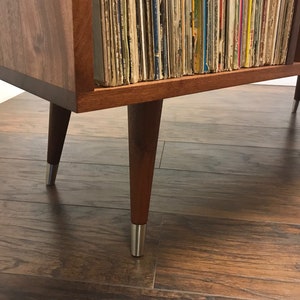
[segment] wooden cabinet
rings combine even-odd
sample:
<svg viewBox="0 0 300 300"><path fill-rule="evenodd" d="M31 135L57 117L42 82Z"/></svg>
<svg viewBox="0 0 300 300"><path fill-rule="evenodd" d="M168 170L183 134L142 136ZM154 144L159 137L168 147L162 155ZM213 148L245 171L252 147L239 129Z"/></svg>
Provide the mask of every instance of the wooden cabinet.
<svg viewBox="0 0 300 300"><path fill-rule="evenodd" d="M233 86L254 82L296 75L300 75L300 1L296 0L296 5L288 56L287 65L272 66L244 69L228 72L200 75L187 76L180 78L138 83L131 85L108 88L99 88L94 85L93 55L92 8L92 0L0 0L0 78L10 83L50 101L50 119L48 157L49 171L49 184L55 182L55 175L58 166L71 111L78 113L120 106L128 105L129 128L131 197L132 219L133 227L133 254L138 256L143 253L141 248L144 231L138 225L145 225L147 221L156 149L162 105L162 99L183 95ZM300 81L298 81L295 97L297 104L300 99Z"/></svg>

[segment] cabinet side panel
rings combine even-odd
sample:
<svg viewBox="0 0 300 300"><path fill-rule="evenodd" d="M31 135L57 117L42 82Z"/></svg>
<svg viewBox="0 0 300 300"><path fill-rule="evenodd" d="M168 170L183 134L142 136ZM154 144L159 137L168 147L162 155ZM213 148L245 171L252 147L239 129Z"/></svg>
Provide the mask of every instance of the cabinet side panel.
<svg viewBox="0 0 300 300"><path fill-rule="evenodd" d="M0 0L0 66L10 70L47 83L51 85L71 91L75 91L74 58L73 35L72 0Z"/></svg>
<svg viewBox="0 0 300 300"><path fill-rule="evenodd" d="M20 13L19 2L15 1L7 1L1 0L0 3L0 61L1 66L5 66L10 69L17 70L22 73L25 73L25 68L24 53L22 45L23 36L21 30L20 31L21 26Z"/></svg>

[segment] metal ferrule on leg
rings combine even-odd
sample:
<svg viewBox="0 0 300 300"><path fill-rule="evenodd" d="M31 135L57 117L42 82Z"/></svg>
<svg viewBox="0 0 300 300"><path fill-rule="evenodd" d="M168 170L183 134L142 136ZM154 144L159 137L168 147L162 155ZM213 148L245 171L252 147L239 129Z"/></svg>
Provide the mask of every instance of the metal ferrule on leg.
<svg viewBox="0 0 300 300"><path fill-rule="evenodd" d="M144 248L146 232L146 224L142 225L131 224L131 252L132 256L136 257L140 257L143 256L144 252Z"/></svg>
<svg viewBox="0 0 300 300"><path fill-rule="evenodd" d="M56 177L58 170L58 166L60 165L54 165L47 163L46 178L46 185L51 186L55 184Z"/></svg>

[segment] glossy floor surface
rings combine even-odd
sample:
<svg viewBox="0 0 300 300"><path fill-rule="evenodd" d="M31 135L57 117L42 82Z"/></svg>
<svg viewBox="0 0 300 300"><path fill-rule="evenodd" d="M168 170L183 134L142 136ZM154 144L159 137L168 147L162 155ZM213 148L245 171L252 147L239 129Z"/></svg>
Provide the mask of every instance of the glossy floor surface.
<svg viewBox="0 0 300 300"><path fill-rule="evenodd" d="M72 116L55 188L46 188L44 182L49 103L32 95L24 93L0 105L0 299L94 299L200 299L204 300L241 299L300 299L300 120L290 113L293 99L293 88L250 85L166 100L163 111L146 244L145 257L136 260L130 256L130 227L127 136L127 112L125 107Z"/></svg>

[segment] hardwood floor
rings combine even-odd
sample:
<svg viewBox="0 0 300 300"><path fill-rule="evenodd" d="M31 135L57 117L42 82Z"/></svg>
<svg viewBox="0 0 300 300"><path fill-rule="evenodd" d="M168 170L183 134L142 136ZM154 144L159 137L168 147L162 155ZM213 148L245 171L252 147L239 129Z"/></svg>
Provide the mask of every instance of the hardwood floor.
<svg viewBox="0 0 300 300"><path fill-rule="evenodd" d="M129 233L130 229L127 128L127 113L125 107L71 116L70 125L55 187L47 188L44 183L49 103L27 93L22 94L0 105L0 300L26 299L199 299L203 300L300 299L300 183L300 124L297 117L290 114L294 90L290 87L281 87L249 85L166 100L164 105L148 227L145 256L140 259L131 258L129 248Z"/></svg>

